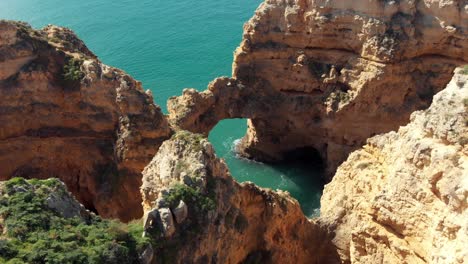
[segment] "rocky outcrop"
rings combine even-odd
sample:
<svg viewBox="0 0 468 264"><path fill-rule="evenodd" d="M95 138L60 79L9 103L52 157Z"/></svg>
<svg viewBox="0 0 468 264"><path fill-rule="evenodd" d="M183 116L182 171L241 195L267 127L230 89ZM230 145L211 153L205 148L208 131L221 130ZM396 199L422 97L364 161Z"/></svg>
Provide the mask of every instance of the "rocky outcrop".
<svg viewBox="0 0 468 264"><path fill-rule="evenodd" d="M106 220L85 209L67 190L65 185L57 179L38 180L34 179L14 178L0 183L0 263L108 263L131 264L147 263L144 253L151 251L151 246L148 240L141 237L142 227L134 223L126 224L120 223L116 220Z"/></svg>
<svg viewBox="0 0 468 264"><path fill-rule="evenodd" d="M247 133L242 142L239 151L246 156L269 161L281 160L287 152L304 147L316 148L328 166L328 178L332 175L336 168L350 152L363 145L366 139L374 135L393 130L407 123L411 112L429 107L433 95L448 83L456 66L468 63L468 14L466 2L461 0L417 1L385 1L381 0L349 1L330 0L324 1L290 1L266 0L258 9L254 17L245 25L243 41L235 53L233 68L233 78L220 78L211 83L206 91L185 90L182 96L171 99L168 103L171 121L175 126L195 132L207 134L220 120L228 118L249 118Z"/></svg>
<svg viewBox="0 0 468 264"><path fill-rule="evenodd" d="M33 180L28 181L22 178L15 178L5 182L0 182L0 199L3 207L6 207L6 200L15 196L15 194L30 194L39 196L40 194L43 202L44 209L52 211L60 217L63 218L76 218L82 221L88 221L95 215L88 210L73 197L71 193L68 192L66 187L63 182L55 179L49 179L41 181ZM0 230L5 231L0 233L0 237L3 233L7 233L7 226L1 220ZM21 208L24 210L17 213L29 213L29 208ZM9 204L10 208L17 204ZM11 214L6 216L11 217Z"/></svg>
<svg viewBox="0 0 468 264"><path fill-rule="evenodd" d="M198 135L182 131L163 144L150 164L145 168L142 188L143 204L145 215L145 234L152 239L158 239L160 247L155 249L154 263L309 263L336 263L338 259L334 248L330 243L326 232L321 229L319 223L306 218L302 212L298 203L286 193L262 189L251 183L239 184L231 177L224 162L216 157L212 147L207 140ZM179 211L182 201L187 206L188 216L179 222Z"/></svg>
<svg viewBox="0 0 468 264"><path fill-rule="evenodd" d="M364 148L351 154L347 161L341 165L331 183L326 186L321 202L321 220L336 232L334 241L343 260L352 263L468 263L468 257L468 174L468 70L459 69L447 88L435 96L431 107L427 110L414 113L409 124L394 132L370 138Z"/></svg>
<svg viewBox="0 0 468 264"><path fill-rule="evenodd" d="M103 216L127 220L140 217L142 213L139 191L141 184L141 172L154 155L163 140L168 138L171 133L169 126L159 107L155 105L151 94L144 91L140 83L122 71L105 65L68 29L53 26L49 26L41 30L34 30L26 24L0 20L0 115L0 179L4 180L16 176L22 176L30 178L43 178L56 177L61 179L82 204Z"/></svg>

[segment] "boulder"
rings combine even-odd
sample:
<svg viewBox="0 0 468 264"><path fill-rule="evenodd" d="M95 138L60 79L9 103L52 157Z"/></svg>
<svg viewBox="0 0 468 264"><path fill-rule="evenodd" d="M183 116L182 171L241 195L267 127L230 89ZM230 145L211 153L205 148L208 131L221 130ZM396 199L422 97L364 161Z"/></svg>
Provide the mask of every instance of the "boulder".
<svg viewBox="0 0 468 264"><path fill-rule="evenodd" d="M181 199L178 206L172 210L174 216L177 223L180 224L187 218L188 214L188 208L184 201L182 200Z"/></svg>
<svg viewBox="0 0 468 264"><path fill-rule="evenodd" d="M169 208L162 208L158 210L161 223L162 231L165 237L171 237L175 232L176 231L174 219L172 213Z"/></svg>

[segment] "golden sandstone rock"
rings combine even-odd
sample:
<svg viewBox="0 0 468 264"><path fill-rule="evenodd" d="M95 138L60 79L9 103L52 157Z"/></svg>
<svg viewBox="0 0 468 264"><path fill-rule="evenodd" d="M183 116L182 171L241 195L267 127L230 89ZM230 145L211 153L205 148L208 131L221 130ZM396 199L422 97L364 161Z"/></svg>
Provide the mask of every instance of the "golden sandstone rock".
<svg viewBox="0 0 468 264"><path fill-rule="evenodd" d="M172 98L168 103L170 122L178 127L206 135L220 120L228 118L249 118L249 127L239 150L244 156L267 161L282 159L288 151L305 147L313 147L320 153L327 166L327 178L331 179L338 165L345 160L349 153L363 145L366 139L374 135L394 130L407 123L413 111L427 108L434 94L441 90L449 81L456 66L468 63L468 15L465 1L393 1L373 0L343 1L339 0L315 1L290 1L268 0L261 4L255 15L244 27L243 41L235 53L232 79L222 78L213 81L205 92L188 91L178 98Z"/></svg>
<svg viewBox="0 0 468 264"><path fill-rule="evenodd" d="M459 69L446 89L436 95L429 109L413 113L409 124L394 132L376 136L368 140L363 149L353 152L347 160L339 168L331 183L326 186L321 202L321 221L334 228L335 234L334 242L339 250L341 258L352 263L468 263L468 177L468 72Z"/></svg>
<svg viewBox="0 0 468 264"><path fill-rule="evenodd" d="M102 64L70 30L53 26L49 26L41 30L34 30L27 25L15 22L0 21L0 124L0 179L5 180L15 176L31 178L60 178L81 203L105 217L119 218L125 221L142 216L140 190L141 180L141 172L156 152L162 141L170 136L171 131L159 107L154 104L152 97L146 94L139 83L122 71Z"/></svg>
<svg viewBox="0 0 468 264"><path fill-rule="evenodd" d="M192 260L207 260L202 256L216 256L218 261L225 263L236 263L254 256L267 263L365 263L465 263L468 259L467 243L468 213L468 71L459 68L447 87L436 95L429 109L413 113L409 124L394 132L372 137L363 148L354 152L339 168L331 183L326 186L321 202L321 216L311 220L305 219L296 202L287 195L264 190L249 183L238 185L230 176L223 162L217 159L206 139L186 132L178 132L174 138L165 142L149 166L145 169L142 190L145 212L158 207L161 199L173 192L176 183L190 185L198 183L203 193L213 191L217 207L206 214L195 211L193 204L189 204L189 219L193 219L190 226L178 225L176 235L170 240L195 241L201 244L192 247L189 243L176 249L181 255L176 262L181 263L184 256ZM229 224L232 210L242 216L249 229L240 231ZM195 225L201 220L201 234L188 239L184 231ZM166 254L163 249L155 255ZM189 253L186 248L197 248Z"/></svg>
<svg viewBox="0 0 468 264"><path fill-rule="evenodd" d="M175 224L176 231L167 236L167 225L157 223L153 228L158 228L165 237L148 235L153 239L164 239L163 244L168 246L156 249L154 259L170 259L171 263L243 263L311 263L338 262L338 256L325 229L322 229L317 221L306 219L297 201L284 192L276 192L258 187L251 183L237 183L231 176L224 161L217 158L211 145L203 137L180 130L172 138L164 142L155 157L143 172L143 183L142 187L143 205L146 214L169 207L173 214L182 197L187 206L189 215L184 222Z"/></svg>
<svg viewBox="0 0 468 264"><path fill-rule="evenodd" d="M455 68L468 62L468 6L466 1L432 0L366 0L346 1L332 0L294 1L266 0L245 27L243 41L235 53L232 78L223 77L214 80L203 93L187 88L181 96L168 100L169 123L153 102L151 93L143 91L141 84L120 70L102 64L70 30L52 26L37 31L21 23L0 21L0 180L18 176L40 178L59 177L84 206L106 217L128 220L146 215L145 235L163 241L160 247L147 249L141 258L150 263L170 259L177 263L252 263L468 263L468 218L467 211L468 185L468 69ZM289 151L306 147L317 149L327 166L329 184L325 187L320 218L306 219L297 201L284 192L262 189L251 183L240 184L233 180L224 162L216 157L212 148L204 137L181 130L206 134L221 120L228 118L248 118L248 129L239 150L245 156L270 161L281 160ZM178 132L170 139L173 129Z"/></svg>

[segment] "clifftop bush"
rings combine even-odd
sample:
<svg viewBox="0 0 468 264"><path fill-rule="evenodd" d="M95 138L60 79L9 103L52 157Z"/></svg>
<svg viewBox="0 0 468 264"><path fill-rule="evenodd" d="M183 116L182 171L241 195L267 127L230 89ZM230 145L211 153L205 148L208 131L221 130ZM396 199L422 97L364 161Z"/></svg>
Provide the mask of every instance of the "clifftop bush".
<svg viewBox="0 0 468 264"><path fill-rule="evenodd" d="M84 74L81 70L82 60L72 58L68 60L67 64L64 65L63 72L63 76L64 80L69 81L78 81L84 77Z"/></svg>
<svg viewBox="0 0 468 264"><path fill-rule="evenodd" d="M105 220L91 214L89 219L77 217L66 218L47 206L47 200L53 192L56 195L70 195L59 181L54 179L44 180L27 180L20 178L14 178L0 186L0 220L0 230L6 230L3 235L0 234L0 263L134 263L139 263L138 254L149 242L141 236L143 230L141 223L134 222L128 225L115 221Z"/></svg>

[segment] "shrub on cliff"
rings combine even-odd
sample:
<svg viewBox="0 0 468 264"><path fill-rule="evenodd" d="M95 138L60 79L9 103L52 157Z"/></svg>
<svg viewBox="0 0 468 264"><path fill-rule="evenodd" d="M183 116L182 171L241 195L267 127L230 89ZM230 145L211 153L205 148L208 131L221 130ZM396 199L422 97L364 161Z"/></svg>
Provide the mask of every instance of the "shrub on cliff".
<svg viewBox="0 0 468 264"><path fill-rule="evenodd" d="M77 81L83 78L84 74L81 70L82 61L77 59L72 58L68 60L67 64L64 65L63 72L63 76L64 80L69 81Z"/></svg>
<svg viewBox="0 0 468 264"><path fill-rule="evenodd" d="M170 192L164 196L165 199L171 208L175 208L180 201L181 200L195 206L195 209L199 212L205 212L216 209L216 203L214 199L212 194L206 195L202 194L202 192L197 188L191 187L187 185L183 184L175 184Z"/></svg>
<svg viewBox="0 0 468 264"><path fill-rule="evenodd" d="M5 234L0 236L0 263L138 263L138 254L148 243L147 239L141 237L142 231L142 225L138 223L127 225L114 221L104 220L97 216L91 215L87 218L78 217L66 218L56 211L49 207L47 201L52 193L60 195L70 195L58 180L25 180L21 178L15 178L5 183L0 191L0 218L3 218L3 223L0 222L0 229L6 230Z"/></svg>

